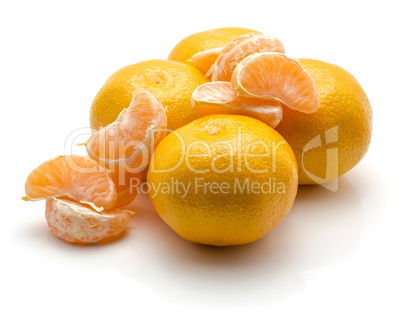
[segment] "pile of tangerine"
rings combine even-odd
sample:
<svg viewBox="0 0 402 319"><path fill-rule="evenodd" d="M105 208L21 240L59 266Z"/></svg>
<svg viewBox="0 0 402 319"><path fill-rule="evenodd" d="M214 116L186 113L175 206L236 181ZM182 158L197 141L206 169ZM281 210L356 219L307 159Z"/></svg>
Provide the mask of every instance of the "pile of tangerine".
<svg viewBox="0 0 402 319"><path fill-rule="evenodd" d="M62 156L46 161L30 173L26 181L24 200L46 200L46 219L53 234L69 242L84 243L94 243L115 237L126 229L130 216L135 213L122 208L136 198L137 194L128 189L130 184L125 181L134 178L141 179L141 171L149 164L151 155L151 146L155 146L166 136L167 118L165 108L153 94L146 90L139 90L133 96L130 106L122 111L116 121L94 133L85 144L88 156ZM287 57L283 45L277 38L259 33L251 33L236 37L224 47L200 52L192 57L195 66L204 72L211 81L199 86L192 94L191 104L196 111L203 115L218 114L229 114L244 115L256 118L275 128L283 118L282 106L306 113L315 112L319 106L319 97L317 87L314 81L297 60Z"/></svg>

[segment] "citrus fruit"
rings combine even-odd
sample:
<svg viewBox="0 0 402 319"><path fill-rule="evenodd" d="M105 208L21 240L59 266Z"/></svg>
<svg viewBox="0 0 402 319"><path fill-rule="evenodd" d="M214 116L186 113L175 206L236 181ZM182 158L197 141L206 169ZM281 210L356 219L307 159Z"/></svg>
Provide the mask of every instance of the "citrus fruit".
<svg viewBox="0 0 402 319"><path fill-rule="evenodd" d="M218 246L246 244L257 240L273 229L285 218L293 204L297 190L297 164L292 149L279 133L259 120L245 116L218 114L200 118L167 135L156 148L151 161L147 180L150 198L158 214L175 232L185 239L192 242Z"/></svg>
<svg viewBox="0 0 402 319"><path fill-rule="evenodd" d="M285 53L285 49L280 40L275 37L264 34L256 33L252 33L246 35L240 36L234 39L223 48L219 56L207 74L207 76L212 75L211 80L214 81L230 81L233 72L238 63L248 56L254 53L265 52L274 52Z"/></svg>
<svg viewBox="0 0 402 319"><path fill-rule="evenodd" d="M43 163L31 172L27 178L25 185L25 192L27 196L22 197L25 200L35 200L46 199L54 197L68 197L76 200L76 201L90 205L98 211L112 208L116 205L117 195L116 188L112 180L106 171L97 162L86 156L71 155L73 156L60 156L49 160Z"/></svg>
<svg viewBox="0 0 402 319"><path fill-rule="evenodd" d="M215 48L203 51L200 52L194 55L189 61L192 61L196 67L205 73L207 73L213 64L219 56L223 48L219 47L220 48Z"/></svg>
<svg viewBox="0 0 402 319"><path fill-rule="evenodd" d="M266 100L249 98L237 96L233 90L230 82L217 81L215 82L209 82L201 85L192 93L191 103L196 111L203 115L220 114L227 114L244 115L256 118L262 121L273 128L278 125L282 118L282 108L279 101L273 100Z"/></svg>
<svg viewBox="0 0 402 319"><path fill-rule="evenodd" d="M144 171L140 173L131 172L128 170L119 168L118 170L112 171L108 171L109 175L113 181L116 188L117 194L117 199L115 207L121 208L129 204L135 199L138 194L137 189L138 191L138 186L142 181L142 177L141 175Z"/></svg>
<svg viewBox="0 0 402 319"><path fill-rule="evenodd" d="M97 212L90 208L71 200L65 199L49 198L46 202L45 216L52 233L56 236L61 238L69 242L88 244L98 242L115 237L125 229L129 221L130 215L128 211L119 208L115 208L101 212Z"/></svg>
<svg viewBox="0 0 402 319"><path fill-rule="evenodd" d="M140 90L135 93L128 108L123 110L116 121L103 128L92 135L85 144L88 155L105 167L117 170L121 167L126 168L134 168L139 172L148 165L150 159L151 147L155 147L166 134L167 119L165 108L153 94L145 90Z"/></svg>
<svg viewBox="0 0 402 319"><path fill-rule="evenodd" d="M147 90L154 94L166 109L167 115L167 127L170 129L175 129L186 124L199 117L199 114L192 109L190 103L191 94L197 86L206 82L204 74L193 65L171 61L163 60L148 60L124 67L113 74L108 78L96 96L91 106L90 115L90 126L95 131L100 129L115 121L122 110L130 105L134 93L139 90Z"/></svg>
<svg viewBox="0 0 402 319"><path fill-rule="evenodd" d="M254 36L254 35L260 33L247 33L238 36L228 42L224 47L220 47L202 51L194 55L189 61L193 61L195 66L205 72L207 78L211 78L210 77L212 73L213 66L219 58L219 61L232 49L238 44L244 40Z"/></svg>
<svg viewBox="0 0 402 319"><path fill-rule="evenodd" d="M220 52L220 56L218 56L219 60L216 62L220 63L223 57L224 57L234 48L242 42L246 40L254 37L259 34L263 34L259 32L254 32L256 33L248 33L240 35L236 37L231 40L225 45L221 48Z"/></svg>
<svg viewBox="0 0 402 319"><path fill-rule="evenodd" d="M306 72L298 61L290 58L281 53L268 52L264 53L255 53L242 60L237 66L232 75L231 84L237 95L256 98L267 99L276 99L290 108L301 112L310 113L316 111L319 106L319 96L316 84L311 76Z"/></svg>
<svg viewBox="0 0 402 319"><path fill-rule="evenodd" d="M199 52L192 57L189 61L193 61L195 66L201 70L206 73L206 77L210 77L212 73L212 69L211 69L215 62L219 59L219 61L231 50L238 44L246 39L250 38L259 33L247 33L238 36L229 41L225 46L211 49Z"/></svg>
<svg viewBox="0 0 402 319"><path fill-rule="evenodd" d="M181 40L173 49L168 56L168 60L176 61L181 62L185 62L197 53L203 51L224 46L230 41L234 38L240 35L249 33L253 33L258 32L251 29L235 27L227 27L225 28L221 28L209 30L193 34Z"/></svg>
<svg viewBox="0 0 402 319"><path fill-rule="evenodd" d="M354 76L340 67L329 63L312 59L299 59L300 64L311 75L317 86L321 105L315 113L307 114L285 108L283 119L276 129L289 143L295 152L299 167L299 184L319 184L331 181L342 175L354 167L364 156L369 148L372 132L372 110L368 99L363 89Z"/></svg>

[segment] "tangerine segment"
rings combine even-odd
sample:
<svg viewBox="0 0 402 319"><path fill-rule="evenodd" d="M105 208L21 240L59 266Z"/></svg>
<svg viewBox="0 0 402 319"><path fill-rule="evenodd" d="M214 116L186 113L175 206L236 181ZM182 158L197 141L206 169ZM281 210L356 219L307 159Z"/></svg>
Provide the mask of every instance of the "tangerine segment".
<svg viewBox="0 0 402 319"><path fill-rule="evenodd" d="M99 213L86 206L80 204L72 200L64 199L51 198L46 200L46 207L45 216L49 226L53 234L69 242L90 244L98 242L102 240L112 238L124 231L129 221L130 215L128 211L119 208L115 208L105 211Z"/></svg>
<svg viewBox="0 0 402 319"><path fill-rule="evenodd" d="M191 59L196 67L205 73L207 73L216 60L219 56L223 48L222 47L218 47L218 48L209 49L209 50L202 51L194 55Z"/></svg>
<svg viewBox="0 0 402 319"><path fill-rule="evenodd" d="M116 207L120 208L125 206L131 203L136 197L140 186L142 181L142 177L140 173L133 173L123 169L115 171L108 171L109 176L110 176L114 183L117 191L117 198Z"/></svg>
<svg viewBox="0 0 402 319"><path fill-rule="evenodd" d="M284 53L285 51L284 46L278 38L264 34L250 34L249 37L243 37L240 42L235 42L235 46L231 43L228 44L229 50L227 51L223 48L222 53L215 63L213 68L212 81L230 81L233 72L236 66L245 58L253 53L262 52L275 52Z"/></svg>
<svg viewBox="0 0 402 319"><path fill-rule="evenodd" d="M306 113L310 113L314 112L318 109L320 101L316 84L313 79L301 65L298 61L290 58L281 53L268 52L264 53L256 53L249 56L240 62L233 73L231 81L233 87L237 95L248 97L264 99L274 99L278 100L290 108Z"/></svg>
<svg viewBox="0 0 402 319"><path fill-rule="evenodd" d="M128 108L122 111L116 121L103 128L91 136L85 144L88 155L93 159L98 161L103 166L107 168L117 169L119 167L128 168L134 168L139 172L149 163L151 152L151 147L155 147L166 134L167 122L166 110L157 98L151 92L144 90L140 90L135 93Z"/></svg>
<svg viewBox="0 0 402 319"><path fill-rule="evenodd" d="M195 54L202 51L218 47L222 47L228 43L232 39L240 35L258 31L250 29L245 28L233 27L227 27L225 28L221 28L209 30L204 31L193 34L181 40L173 49L168 56L168 60L183 62L185 62L189 59Z"/></svg>
<svg viewBox="0 0 402 319"><path fill-rule="evenodd" d="M71 155L73 156L60 156L45 162L40 165L29 174L25 184L25 192L27 196L22 197L25 200L34 200L47 199L53 197L67 197L72 198L81 203L91 205L95 210L100 211L114 207L116 203L117 197L116 187L104 168L100 167L98 163L86 156Z"/></svg>
<svg viewBox="0 0 402 319"><path fill-rule="evenodd" d="M273 128L277 126L282 119L282 108L279 101L273 100L264 100L237 96L233 90L230 82L217 81L206 83L200 86L193 92L191 102L192 105L196 111L203 115L220 114L225 114L244 115L256 118L262 121Z"/></svg>
<svg viewBox="0 0 402 319"><path fill-rule="evenodd" d="M226 55L228 53L235 47L242 42L247 39L251 38L260 33L247 33L234 38L223 47L221 51L220 55L211 67L209 71L207 72L206 76L208 76L212 75L216 66L216 65L220 64L222 60Z"/></svg>

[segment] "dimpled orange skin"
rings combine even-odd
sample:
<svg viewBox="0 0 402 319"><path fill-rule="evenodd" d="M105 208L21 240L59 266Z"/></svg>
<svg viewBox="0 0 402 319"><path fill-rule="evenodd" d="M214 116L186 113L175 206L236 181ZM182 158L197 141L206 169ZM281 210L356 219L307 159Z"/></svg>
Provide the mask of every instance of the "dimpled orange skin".
<svg viewBox="0 0 402 319"><path fill-rule="evenodd" d="M168 129L175 129L188 123L201 116L190 106L191 95L195 88L207 81L203 72L199 70L194 66L188 64L164 60L148 60L124 67L110 76L106 81L95 97L90 109L90 125L93 131L100 129L115 121L120 113L124 108L128 108L135 92L141 89L147 90L155 95L166 109L167 113L167 121Z"/></svg>
<svg viewBox="0 0 402 319"><path fill-rule="evenodd" d="M181 62L186 62L190 59L196 54L202 51L225 46L229 42L233 39L241 35L250 33L254 33L259 32L251 29L234 27L229 27L225 28L221 28L209 30L193 34L185 38L178 43L169 54L168 59L169 60Z"/></svg>
<svg viewBox="0 0 402 319"><path fill-rule="evenodd" d="M180 236L191 242L218 246L237 245L249 243L259 239L273 229L285 218L293 204L297 190L297 164L292 150L279 133L259 120L239 115L220 115L207 116L200 118L170 134L157 146L151 162L147 180L151 186L149 195L156 210L162 219ZM248 178L250 184L260 185L273 179L285 185L285 191L272 191L268 194L268 187L263 191L242 191L234 185L243 185ZM190 186L187 196L176 192L156 192L156 186L168 184L173 180ZM195 179L198 179L198 186L204 182L215 182L219 185L228 184L230 188L214 194L215 190L203 192L203 188L195 192ZM271 147L276 144L276 165L274 165L270 156L260 156L265 151L261 146L250 147L250 142L260 141ZM206 147L189 147L195 140L210 146L211 152L206 151ZM233 147L233 152L228 148L216 141L230 141ZM233 166L234 171L220 172L212 170L212 164L221 171ZM193 173L193 169L209 169L209 172ZM186 150L184 153L184 160L180 163L183 144ZM178 163L178 167L170 171L168 169L173 167ZM247 163L243 154L248 154ZM154 170L168 170L163 173ZM182 136L182 144L177 136ZM256 170L267 170L260 173ZM186 156L190 165L186 164ZM239 129L242 135L237 135ZM230 159L232 154L232 166Z"/></svg>
<svg viewBox="0 0 402 319"><path fill-rule="evenodd" d="M320 105L317 111L310 114L306 114L284 107L283 119L276 129L290 144L296 156L299 167L299 184L316 184L321 180L313 180L304 172L306 170L323 180L329 182L344 174L360 162L368 150L372 134L372 110L367 96L358 82L349 72L333 64L311 59L298 59L303 67L312 77L316 83L320 99ZM304 158L304 170L302 160L303 149L316 135L321 135L321 141L324 146L315 148L305 153ZM338 142L325 147L325 132L338 126ZM327 160L327 150L333 147L338 148L338 171L336 167L336 157L328 156L328 164ZM329 169L327 173L327 165Z"/></svg>

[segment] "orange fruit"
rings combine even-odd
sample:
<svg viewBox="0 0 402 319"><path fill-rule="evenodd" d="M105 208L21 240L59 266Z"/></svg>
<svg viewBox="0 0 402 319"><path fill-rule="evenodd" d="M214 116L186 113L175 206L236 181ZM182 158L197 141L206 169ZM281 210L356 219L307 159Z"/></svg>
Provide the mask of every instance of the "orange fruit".
<svg viewBox="0 0 402 319"><path fill-rule="evenodd" d="M135 168L138 173L148 165L150 159L151 147L155 147L166 134L167 119L165 108L153 94L145 90L140 90L135 93L128 108L123 110L116 121L103 128L91 136L85 144L88 155L105 167L117 170L121 167L126 168Z"/></svg>
<svg viewBox="0 0 402 319"><path fill-rule="evenodd" d="M69 242L86 244L95 243L115 237L123 231L124 231L129 221L130 215L128 211L119 208L115 208L101 212L97 212L90 208L68 199L49 198L46 202L45 216L52 233L56 236L61 238Z"/></svg>
<svg viewBox="0 0 402 319"><path fill-rule="evenodd" d="M194 66L185 63L163 60L148 60L124 67L110 76L97 94L91 106L90 115L90 125L93 131L97 131L115 121L123 109L128 108L135 92L139 90L146 90L155 95L165 108L167 113L167 125L168 129L175 129L186 124L199 117L199 114L193 110L190 104L191 95L195 88L207 81L203 73Z"/></svg>
<svg viewBox="0 0 402 319"><path fill-rule="evenodd" d="M202 117L169 134L159 143L152 157L147 180L150 198L158 214L175 232L185 239L192 242L218 246L246 244L257 240L273 229L285 218L293 204L297 190L297 164L292 149L279 133L259 120L245 116L220 114Z"/></svg>
<svg viewBox="0 0 402 319"><path fill-rule="evenodd" d="M116 188L117 194L117 199L115 207L121 208L129 204L135 199L138 194L137 189L138 191L138 186L142 182L142 178L141 173L144 172L138 173L130 172L125 169L119 169L115 171L108 171L109 175L113 181Z"/></svg>
<svg viewBox="0 0 402 319"><path fill-rule="evenodd" d="M264 34L252 33L235 38L222 49L221 53L208 72L206 76L212 75L212 81L230 81L233 72L236 66L245 58L253 53L264 52L275 52L284 53L285 49L280 40L275 37Z"/></svg>
<svg viewBox="0 0 402 319"><path fill-rule="evenodd" d="M185 62L189 60L193 56L199 52L211 49L225 46L229 41L238 36L243 34L259 32L254 30L245 28L233 27L227 27L225 28L221 28L209 30L193 34L181 40L173 49L168 56L168 60L176 61L181 62Z"/></svg>
<svg viewBox="0 0 402 319"><path fill-rule="evenodd" d="M230 82L219 81L215 82L209 82L201 85L193 92L191 102L194 109L202 115L221 114L227 114L244 115L256 118L262 121L266 124L274 128L278 125L282 118L282 108L279 101L273 100L266 100L249 98L237 96L233 90Z"/></svg>
<svg viewBox="0 0 402 319"><path fill-rule="evenodd" d="M255 53L242 60L237 66L232 75L231 84L237 95L248 97L264 99L276 99L290 108L306 113L311 113L317 110L319 106L319 96L316 84L311 76L304 69L298 61L290 58L281 53L268 52L264 53Z"/></svg>
<svg viewBox="0 0 402 319"><path fill-rule="evenodd" d="M299 184L319 184L329 182L344 174L355 166L365 155L369 147L372 134L372 111L370 103L366 94L361 86L354 76L342 68L333 64L312 59L299 59L300 63L315 81L319 92L320 106L316 112L307 114L285 108L283 120L276 129L291 145L295 153L299 168Z"/></svg>
<svg viewBox="0 0 402 319"><path fill-rule="evenodd" d="M254 37L257 35L262 35L262 33L258 32L254 33L248 33L240 35L236 37L231 40L225 45L221 48L220 56L217 58L219 58L218 63L220 63L223 57L238 45L242 42L246 40Z"/></svg>
<svg viewBox="0 0 402 319"><path fill-rule="evenodd" d="M192 61L196 67L205 73L207 73L216 60L219 56L223 48L218 47L220 48L215 48L203 51L200 52L196 54L189 60L187 61Z"/></svg>
<svg viewBox="0 0 402 319"><path fill-rule="evenodd" d="M199 52L192 57L189 61L193 61L195 66L201 70L206 73L206 77L210 77L212 73L211 68L218 59L221 60L223 56L224 56L238 44L246 39L250 38L259 33L247 33L238 36L229 41L225 46L211 49Z"/></svg>
<svg viewBox="0 0 402 319"><path fill-rule="evenodd" d="M73 155L71 156L60 156L45 162L40 165L29 174L25 184L25 192L27 196L22 197L25 200L35 200L46 199L56 197L66 197L74 199L79 202L89 205L98 211L109 209L115 206L117 199L117 193L116 188L112 180L106 171L95 161L87 157Z"/></svg>

